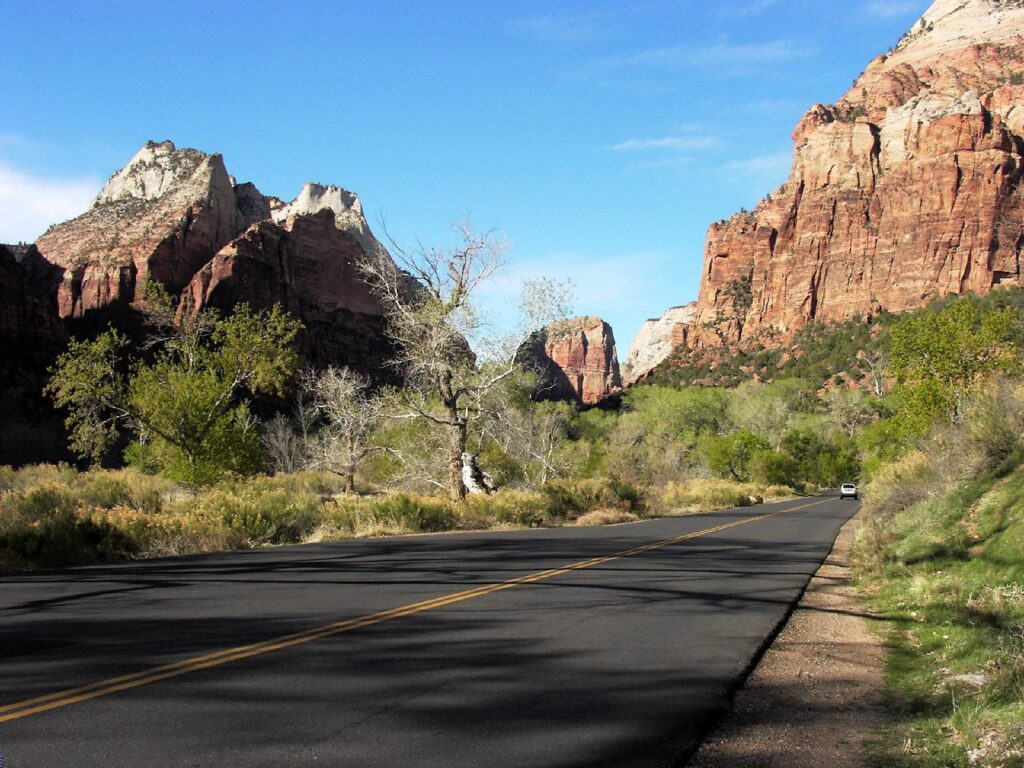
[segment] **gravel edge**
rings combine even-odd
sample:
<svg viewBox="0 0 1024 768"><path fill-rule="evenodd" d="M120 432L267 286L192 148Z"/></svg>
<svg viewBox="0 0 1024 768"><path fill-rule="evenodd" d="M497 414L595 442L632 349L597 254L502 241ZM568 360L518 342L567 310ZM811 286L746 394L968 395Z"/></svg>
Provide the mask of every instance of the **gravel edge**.
<svg viewBox="0 0 1024 768"><path fill-rule="evenodd" d="M695 768L863 768L867 744L873 732L885 723L883 679L885 652L882 641L867 628L867 614L851 582L850 548L863 514L860 510L840 531L832 550L812 579L787 622L733 699L731 711L707 737L685 766Z"/></svg>

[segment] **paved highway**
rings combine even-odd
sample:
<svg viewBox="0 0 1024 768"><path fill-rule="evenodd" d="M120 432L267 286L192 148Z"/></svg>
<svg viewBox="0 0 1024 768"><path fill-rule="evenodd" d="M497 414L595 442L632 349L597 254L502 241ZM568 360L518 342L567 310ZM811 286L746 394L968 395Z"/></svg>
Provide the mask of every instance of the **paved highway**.
<svg viewBox="0 0 1024 768"><path fill-rule="evenodd" d="M168 559L0 578L0 750L5 768L213 766L440 766L535 767L668 766L679 762L799 596L858 503L831 498L811 498L703 515L607 527L404 537Z"/></svg>

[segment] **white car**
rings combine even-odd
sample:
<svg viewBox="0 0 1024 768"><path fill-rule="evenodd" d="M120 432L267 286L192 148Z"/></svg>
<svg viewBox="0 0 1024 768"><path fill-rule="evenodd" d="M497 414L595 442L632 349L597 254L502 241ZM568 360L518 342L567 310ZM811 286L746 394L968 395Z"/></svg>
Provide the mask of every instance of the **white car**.
<svg viewBox="0 0 1024 768"><path fill-rule="evenodd" d="M845 483L841 485L840 492L840 496L842 499L851 498L857 501L858 497L858 493L857 486L852 483Z"/></svg>

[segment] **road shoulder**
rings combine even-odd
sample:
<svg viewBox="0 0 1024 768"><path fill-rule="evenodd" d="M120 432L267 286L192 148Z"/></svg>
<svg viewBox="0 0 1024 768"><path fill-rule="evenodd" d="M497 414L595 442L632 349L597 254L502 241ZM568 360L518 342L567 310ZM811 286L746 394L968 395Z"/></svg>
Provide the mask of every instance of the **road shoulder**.
<svg viewBox="0 0 1024 768"><path fill-rule="evenodd" d="M863 513L859 513L844 525L829 556L818 570L790 619L735 697L731 711L687 764L691 768L822 768L861 768L871 732L885 723L882 690L885 655L881 640L869 631L865 613L851 584L850 547Z"/></svg>

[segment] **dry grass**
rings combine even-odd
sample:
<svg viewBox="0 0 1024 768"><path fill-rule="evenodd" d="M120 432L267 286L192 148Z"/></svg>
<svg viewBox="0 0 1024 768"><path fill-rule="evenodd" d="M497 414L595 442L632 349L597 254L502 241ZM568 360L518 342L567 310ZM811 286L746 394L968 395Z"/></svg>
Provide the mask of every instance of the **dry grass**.
<svg viewBox="0 0 1024 768"><path fill-rule="evenodd" d="M692 480L680 483L671 482L662 489L659 496L660 508L664 514L690 514L728 508L749 506L764 501L790 497L794 495L794 490L786 486L773 485L765 487L752 483L740 483L734 481L710 478Z"/></svg>
<svg viewBox="0 0 1024 768"><path fill-rule="evenodd" d="M340 493L340 480L329 475L302 473L233 479L191 493L171 482L130 469L80 472L67 465L38 465L15 470L0 466L0 570L18 570L227 550L297 542L314 542L448 530L501 529L562 525L583 517L583 525L635 520L644 498L634 486L602 478L582 481L560 481L541 491L502 490L488 495L473 495L457 505L446 498L400 493L356 496Z"/></svg>
<svg viewBox="0 0 1024 768"><path fill-rule="evenodd" d="M575 524L577 526L590 527L626 523L638 521L640 518L635 514L618 509L598 508L582 515L576 519Z"/></svg>

